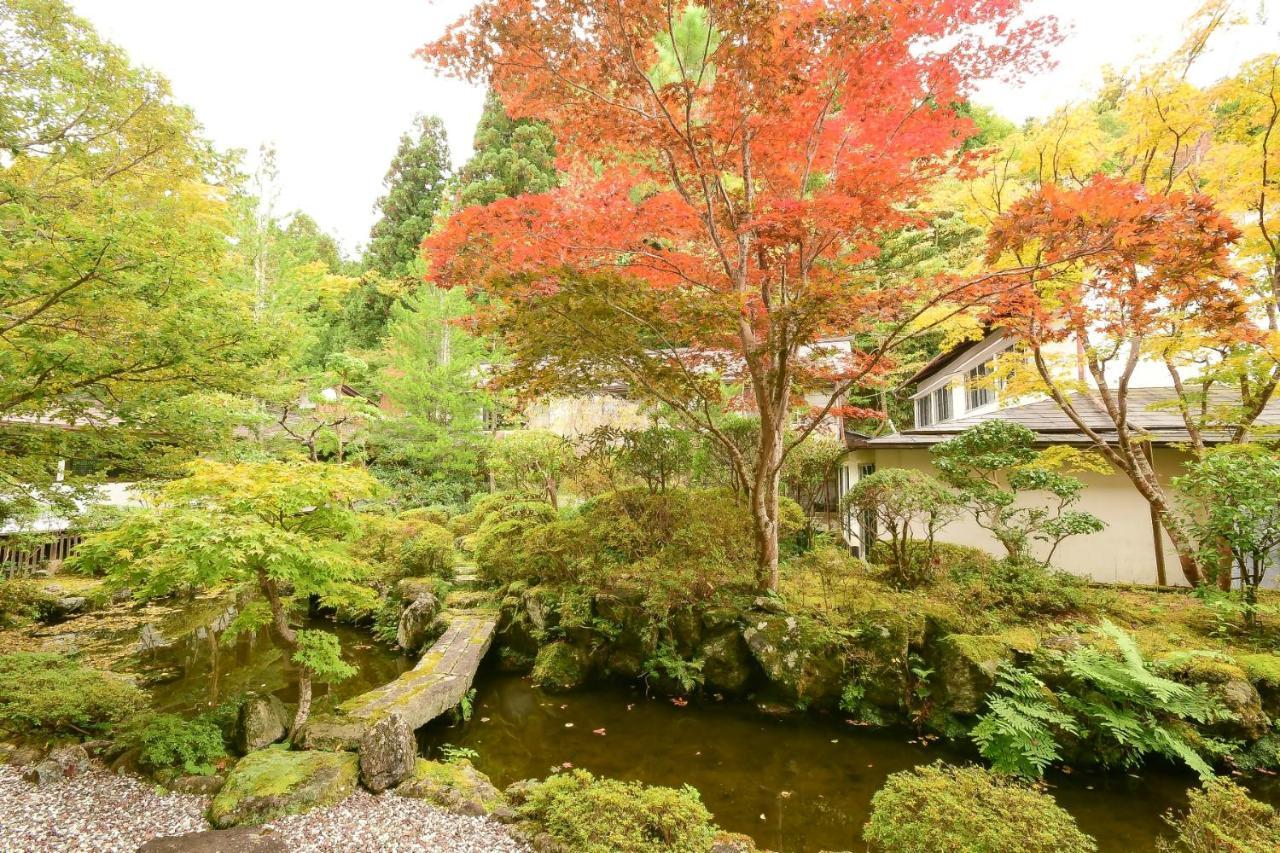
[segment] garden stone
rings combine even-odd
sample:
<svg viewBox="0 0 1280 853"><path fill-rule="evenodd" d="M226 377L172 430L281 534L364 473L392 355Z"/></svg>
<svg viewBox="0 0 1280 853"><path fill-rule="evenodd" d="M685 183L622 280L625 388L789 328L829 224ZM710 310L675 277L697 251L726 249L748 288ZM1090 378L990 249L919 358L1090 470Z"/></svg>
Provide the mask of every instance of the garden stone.
<svg viewBox="0 0 1280 853"><path fill-rule="evenodd" d="M82 596L67 596L58 598L53 602L48 615L51 620L64 619L83 612L87 609L88 599Z"/></svg>
<svg viewBox="0 0 1280 853"><path fill-rule="evenodd" d="M785 607L778 599L768 596L758 596L753 601L753 609L773 614L778 614L785 613Z"/></svg>
<svg viewBox="0 0 1280 853"><path fill-rule="evenodd" d="M14 748L8 752L6 759L8 764L15 766L27 766L35 764L40 761L44 754L43 750L27 745L22 745Z"/></svg>
<svg viewBox="0 0 1280 853"><path fill-rule="evenodd" d="M705 659L702 671L705 687L709 690L738 695L748 686L753 670L753 661L751 653L736 630L707 638L698 652Z"/></svg>
<svg viewBox="0 0 1280 853"><path fill-rule="evenodd" d="M830 642L820 637L805 623L793 616L765 615L751 619L743 634L747 647L769 680L784 698L798 705L833 705L840 695L843 670L841 650Z"/></svg>
<svg viewBox="0 0 1280 853"><path fill-rule="evenodd" d="M413 731L398 712L392 712L379 720L365 731L359 745L359 761L361 782L372 792L379 793L399 784L412 773L417 753L417 746Z"/></svg>
<svg viewBox="0 0 1280 853"><path fill-rule="evenodd" d="M54 748L44 759L28 769L23 775L24 779L39 786L50 784L81 775L89 769L91 764L87 751L79 744Z"/></svg>
<svg viewBox="0 0 1280 853"><path fill-rule="evenodd" d="M524 590L522 598L522 604L530 624L537 630L544 630L555 627L558 623L559 617L552 594L537 587Z"/></svg>
<svg viewBox="0 0 1280 853"><path fill-rule="evenodd" d="M411 602L402 612L397 629L397 644L406 651L416 654L431 638L440 606L436 597L429 592Z"/></svg>
<svg viewBox="0 0 1280 853"><path fill-rule="evenodd" d="M242 704L237 719L235 745L240 752L246 754L262 749L283 739L287 731L287 712L281 700L272 696L250 698Z"/></svg>
<svg viewBox="0 0 1280 853"><path fill-rule="evenodd" d="M459 759L447 762L437 762L419 758L413 765L411 776L394 791L401 796L425 800L448 811L471 816L485 816L507 806L502 795L486 775L477 770L468 759Z"/></svg>
<svg viewBox="0 0 1280 853"><path fill-rule="evenodd" d="M1014 662L1016 654L1033 652L1038 641L1032 632L1013 631L1002 635L979 635L953 634L943 638L936 644L932 658L940 706L950 713L960 715L975 715L981 710L986 696L994 687L997 673L1002 664Z"/></svg>
<svg viewBox="0 0 1280 853"><path fill-rule="evenodd" d="M278 747L253 752L241 759L229 774L223 787L211 802L208 817L217 829L241 825L258 825L286 815L302 813L315 808L333 805L345 799L355 790L359 775L359 763L356 754L315 751L291 751Z"/></svg>
<svg viewBox="0 0 1280 853"><path fill-rule="evenodd" d="M726 607L717 607L705 610L702 615L703 627L709 632L722 632L736 627L742 615L737 609Z"/></svg>
<svg viewBox="0 0 1280 853"><path fill-rule="evenodd" d="M644 673L645 660L635 653L626 649L616 649L611 652L607 659L606 668L609 674L618 678L626 680L634 680L640 678Z"/></svg>
<svg viewBox="0 0 1280 853"><path fill-rule="evenodd" d="M1271 722L1263 710L1259 694L1250 682L1240 679L1234 679L1209 688L1216 695L1233 715L1234 719L1221 721L1215 725L1215 731L1220 732L1224 737L1252 742L1259 740L1270 730Z"/></svg>
<svg viewBox="0 0 1280 853"><path fill-rule="evenodd" d="M222 777L215 775L190 775L176 778L169 785L170 790L179 793L191 795L208 796L215 795L221 788L225 781Z"/></svg>
<svg viewBox="0 0 1280 853"><path fill-rule="evenodd" d="M591 651L563 642L555 642L544 647L538 652L532 674L533 683L550 692L559 692L571 690L584 685L589 679L592 670Z"/></svg>
<svg viewBox="0 0 1280 853"><path fill-rule="evenodd" d="M139 847L137 853L285 853L288 849L270 830L250 827L238 827L230 829L202 831L185 835L153 838Z"/></svg>
<svg viewBox="0 0 1280 853"><path fill-rule="evenodd" d="M672 641L677 653L685 657L692 657L702 638L702 622L699 614L690 607L684 607L675 610L671 613L667 621Z"/></svg>
<svg viewBox="0 0 1280 853"><path fill-rule="evenodd" d="M412 577L406 577L397 582L396 592L403 601L411 603L427 596L434 598L437 582L434 578Z"/></svg>

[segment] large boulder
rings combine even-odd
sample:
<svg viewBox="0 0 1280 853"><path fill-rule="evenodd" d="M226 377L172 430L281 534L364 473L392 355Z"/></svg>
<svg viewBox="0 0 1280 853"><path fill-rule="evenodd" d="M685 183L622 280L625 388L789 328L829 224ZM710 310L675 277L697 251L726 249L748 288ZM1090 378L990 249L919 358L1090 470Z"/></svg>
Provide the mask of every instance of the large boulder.
<svg viewBox="0 0 1280 853"><path fill-rule="evenodd" d="M437 579L428 577L406 577L398 581L396 585L396 593L403 601L411 603L427 596L435 597L435 592L439 583Z"/></svg>
<svg viewBox="0 0 1280 853"><path fill-rule="evenodd" d="M430 640L434 640L443 631L443 626L437 623L440 607L438 599L432 593L425 593L418 598L412 601L402 612L397 629L397 645L406 651L413 653L419 652Z"/></svg>
<svg viewBox="0 0 1280 853"><path fill-rule="evenodd" d="M241 705L235 728L235 746L243 755L263 749L283 739L287 733L288 714L282 702L274 695L262 697L252 697Z"/></svg>
<svg viewBox="0 0 1280 853"><path fill-rule="evenodd" d="M413 767L411 776L394 790L400 796L425 800L441 808L457 813L476 816L491 814L504 808L506 801L486 775L477 770L468 760L462 759L446 762L437 762L419 758Z"/></svg>
<svg viewBox="0 0 1280 853"><path fill-rule="evenodd" d="M1213 730L1227 738L1253 742L1259 740L1271 730L1271 721L1263 709L1259 694L1249 681L1242 679L1231 679L1220 684L1212 685L1209 689L1232 714L1232 719L1218 722Z"/></svg>
<svg viewBox="0 0 1280 853"><path fill-rule="evenodd" d="M1028 654L1035 649L1037 642L1034 632L1017 630L998 635L951 634L940 639L933 648L932 661L935 672L933 683L937 685L936 700L948 714L971 715L981 712L986 694L994 687L997 671L1002 664L1013 662L1018 654Z"/></svg>
<svg viewBox="0 0 1280 853"><path fill-rule="evenodd" d="M54 783L83 774L91 767L90 758L83 746L77 744L52 749L43 760L31 766L24 772L23 777L26 781L42 786Z"/></svg>
<svg viewBox="0 0 1280 853"><path fill-rule="evenodd" d="M359 762L361 783L372 792L378 793L400 784L412 773L417 755L417 746L413 731L399 713L392 712L379 720L365 731L359 743Z"/></svg>
<svg viewBox="0 0 1280 853"><path fill-rule="evenodd" d="M1274 654L1259 653L1240 656L1237 660L1258 693L1265 711L1273 718L1280 718L1280 655Z"/></svg>
<svg viewBox="0 0 1280 853"><path fill-rule="evenodd" d="M563 642L555 642L541 648L537 655L532 672L533 684L551 692L563 692L583 686L590 679L592 668L592 655L589 650Z"/></svg>
<svg viewBox="0 0 1280 853"><path fill-rule="evenodd" d="M686 606L672 610L667 619L667 626L673 646L678 654L687 657L693 656L703 636L701 615L691 607Z"/></svg>
<svg viewBox="0 0 1280 853"><path fill-rule="evenodd" d="M614 595L599 595L595 602L595 610L598 617L616 626L616 634L611 644L614 650L624 650L643 660L648 660L657 649L659 631L651 616L638 601L633 601Z"/></svg>
<svg viewBox="0 0 1280 853"><path fill-rule="evenodd" d="M528 621L534 629L540 631L556 627L559 621L556 596L551 592L538 587L534 587L525 590L522 594L521 603Z"/></svg>
<svg viewBox="0 0 1280 853"><path fill-rule="evenodd" d="M800 707L834 705L840 695L844 670L842 653L832 639L820 633L809 623L794 615L753 615L742 634L749 650L771 684L782 697Z"/></svg>
<svg viewBox="0 0 1280 853"><path fill-rule="evenodd" d="M709 637L701 645L699 653L704 661L702 672L706 689L727 694L740 694L749 685L754 669L753 657L741 635L734 630Z"/></svg>
<svg viewBox="0 0 1280 853"><path fill-rule="evenodd" d="M240 825L258 825L286 815L301 813L340 802L355 790L359 776L359 760L353 752L292 751L282 748L270 748L251 753L240 760L228 776L223 787L210 803L208 818L215 827L224 828Z"/></svg>

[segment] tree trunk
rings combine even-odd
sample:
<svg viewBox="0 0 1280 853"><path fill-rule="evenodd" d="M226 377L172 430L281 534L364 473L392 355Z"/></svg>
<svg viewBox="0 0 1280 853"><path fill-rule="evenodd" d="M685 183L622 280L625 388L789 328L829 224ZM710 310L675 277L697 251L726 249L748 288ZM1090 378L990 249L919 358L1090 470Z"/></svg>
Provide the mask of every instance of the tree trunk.
<svg viewBox="0 0 1280 853"><path fill-rule="evenodd" d="M298 641L296 632L290 625L276 581L261 570L258 573L259 587L268 601L272 616L273 626L277 634L290 650L296 652L298 648ZM289 734L290 741L294 740L299 734L309 715L312 689L310 672L300 665L298 677L299 703Z"/></svg>
<svg viewBox="0 0 1280 853"><path fill-rule="evenodd" d="M778 583L779 533L779 491L784 435L776 417L768 417L762 412L759 451L754 480L750 494L757 559L756 584L760 592L776 591Z"/></svg>
<svg viewBox="0 0 1280 853"><path fill-rule="evenodd" d="M289 741L295 743L308 719L312 700L312 683L309 671L304 667L299 670L298 693L298 706L289 733Z"/></svg>

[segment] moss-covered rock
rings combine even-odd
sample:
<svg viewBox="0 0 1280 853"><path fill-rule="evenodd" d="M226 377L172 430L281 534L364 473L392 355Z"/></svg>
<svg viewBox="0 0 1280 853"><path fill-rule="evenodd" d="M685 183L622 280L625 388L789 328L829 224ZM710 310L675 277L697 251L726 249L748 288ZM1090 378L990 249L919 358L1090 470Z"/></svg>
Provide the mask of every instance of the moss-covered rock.
<svg viewBox="0 0 1280 853"><path fill-rule="evenodd" d="M731 630L707 637L699 648L698 654L704 661L702 671L705 686L708 690L730 694L739 694L747 688L755 671L754 660L739 632Z"/></svg>
<svg viewBox="0 0 1280 853"><path fill-rule="evenodd" d="M996 672L1003 663L1013 663L1018 654L1029 654L1035 650L1038 641L1034 632L1026 629L1012 629L1001 634L993 635L953 634L941 638L933 647L932 661L935 672L933 682L938 688L935 696L948 713L959 715L973 715L981 710L985 695L994 687Z"/></svg>
<svg viewBox="0 0 1280 853"><path fill-rule="evenodd" d="M601 595L596 598L595 607L597 615L608 623L612 623L617 629L612 641L613 649L629 651L642 660L646 660L654 654L658 644L658 625L654 623L651 614L637 601L632 601L617 595Z"/></svg>
<svg viewBox="0 0 1280 853"><path fill-rule="evenodd" d="M318 751L291 751L281 748L272 748L248 754L233 768L224 785L210 805L208 817L211 823L220 828L241 825L257 825L280 817L334 804L348 797L355 789L359 774L358 760L356 754Z"/></svg>
<svg viewBox="0 0 1280 853"><path fill-rule="evenodd" d="M673 610L668 616L665 624L673 646L680 655L688 657L693 655L702 639L702 621L700 615L694 608L686 606Z"/></svg>
<svg viewBox="0 0 1280 853"><path fill-rule="evenodd" d="M590 650L579 647L563 642L555 642L543 647L538 651L532 672L532 677L534 684L546 690L554 692L571 690L582 686L587 683L592 673L592 656Z"/></svg>
<svg viewBox="0 0 1280 853"><path fill-rule="evenodd" d="M1260 653L1238 656L1237 661L1259 694L1264 709L1272 718L1280 718L1280 655Z"/></svg>
<svg viewBox="0 0 1280 853"><path fill-rule="evenodd" d="M743 637L751 654L780 695L800 707L834 705L840 694L844 671L843 652L829 635L804 618L782 614L754 616L743 631Z"/></svg>
<svg viewBox="0 0 1280 853"><path fill-rule="evenodd" d="M456 813L479 816L493 813L505 805L505 800L486 775L477 770L467 759L439 762L418 758L410 777L395 789L395 793L401 796L425 800L437 806Z"/></svg>

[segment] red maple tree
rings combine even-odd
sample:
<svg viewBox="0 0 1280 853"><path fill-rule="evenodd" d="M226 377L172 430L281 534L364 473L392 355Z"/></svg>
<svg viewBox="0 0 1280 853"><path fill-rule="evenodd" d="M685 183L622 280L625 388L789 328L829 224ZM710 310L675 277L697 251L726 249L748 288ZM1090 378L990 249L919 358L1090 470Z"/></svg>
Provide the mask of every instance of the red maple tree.
<svg viewBox="0 0 1280 853"><path fill-rule="evenodd" d="M1174 398L1193 453L1202 454L1209 439L1205 434L1211 400L1184 389L1178 365L1185 355L1212 352L1215 346L1227 347L1261 334L1246 314L1245 281L1232 262L1231 251L1241 232L1205 195L1150 193L1143 185L1099 176L1076 190L1049 186L1015 204L996 222L988 236L990 263L1006 258L1027 272L1026 287L1004 288L989 304L988 323L1010 331L1029 355L1042 386L1073 423L1116 468L1127 476L1151 507L1153 518L1167 530L1188 581L1196 585L1204 579L1196 553L1197 545L1184 530L1173 503L1155 469L1150 450L1151 437L1136 421L1130 394L1137 370L1143 362L1165 364L1173 381ZM1065 342L1076 347L1078 374L1054 356ZM1243 441L1248 431L1218 430ZM1093 414L1100 411L1106 419L1101 424ZM1167 581L1160 561L1160 583Z"/></svg>
<svg viewBox="0 0 1280 853"><path fill-rule="evenodd" d="M1021 0L801 0L680 4L655 0L484 0L420 54L437 69L494 87L512 117L545 119L555 132L566 176L559 189L462 211L424 244L432 280L444 286L466 286L492 296L483 319L513 354L513 371L526 391L587 387L615 377L669 406L688 422L720 440L748 489L755 526L759 587L772 589L777 580L779 472L786 456L828 413L840 412L849 390L872 386L892 369L894 349L922 328L919 319L934 304L970 305L982 289L972 281L879 279L872 268L886 234L922 224L913 203L956 158L974 128L962 109L976 80L1023 73L1045 61L1056 34L1052 20L1025 18ZM754 454L745 454L716 428L726 379L741 383L762 427ZM789 441L790 418L808 396L805 417Z"/></svg>

